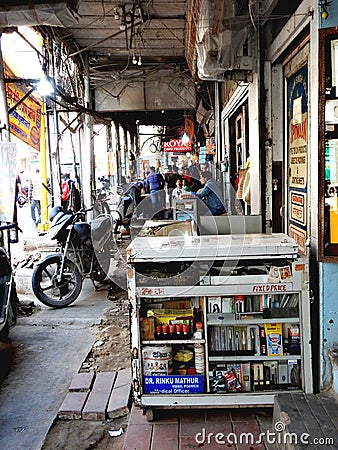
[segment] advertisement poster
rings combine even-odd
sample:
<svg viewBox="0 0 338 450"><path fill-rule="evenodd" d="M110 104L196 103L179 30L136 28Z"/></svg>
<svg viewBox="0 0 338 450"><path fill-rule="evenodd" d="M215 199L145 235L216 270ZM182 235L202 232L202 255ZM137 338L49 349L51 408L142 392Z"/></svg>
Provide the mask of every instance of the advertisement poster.
<svg viewBox="0 0 338 450"><path fill-rule="evenodd" d="M216 152L216 148L215 137L210 137L206 138L206 154L210 154L214 155Z"/></svg>
<svg viewBox="0 0 338 450"><path fill-rule="evenodd" d="M41 115L41 103L31 95L19 104L9 115L10 132L26 143L37 150L40 150ZM6 93L8 109L10 109L16 105L31 88L24 85L21 87L19 83L6 83ZM5 67L5 78L15 78L15 76L8 67Z"/></svg>
<svg viewBox="0 0 338 450"><path fill-rule="evenodd" d="M10 143L0 142L0 166L2 169L0 180L0 222L13 222L15 197L16 161L16 155L17 151L15 143Z"/></svg>
<svg viewBox="0 0 338 450"><path fill-rule="evenodd" d="M287 101L288 131L287 135L288 141L288 205L289 209L288 216L288 233L298 244L301 253L306 253L305 243L307 238L307 195L308 173L308 67L305 65L287 79Z"/></svg>

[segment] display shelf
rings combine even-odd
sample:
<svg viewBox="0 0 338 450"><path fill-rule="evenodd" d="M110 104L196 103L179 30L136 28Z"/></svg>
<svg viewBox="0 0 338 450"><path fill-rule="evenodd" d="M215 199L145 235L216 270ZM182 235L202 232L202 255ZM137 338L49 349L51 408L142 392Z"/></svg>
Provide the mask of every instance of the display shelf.
<svg viewBox="0 0 338 450"><path fill-rule="evenodd" d="M229 319L231 320L225 318L224 320L220 319L207 319L207 326L220 326L224 325L228 326L255 325L261 325L265 323L299 323L299 318L291 317L293 318L276 318L270 319L261 317L263 318L257 319Z"/></svg>
<svg viewBox="0 0 338 450"><path fill-rule="evenodd" d="M271 356L264 356L260 355L246 356L225 356L219 355L221 356L209 356L209 362L225 362L229 363L233 361L255 361L259 362L264 361L271 361L271 362L279 360L296 360L301 359L301 355L293 355Z"/></svg>
<svg viewBox="0 0 338 450"><path fill-rule="evenodd" d="M293 283L285 283L269 284L263 285L251 283L246 285L229 284L219 285L199 285L195 286L189 285L167 286L152 287L148 286L136 287L136 294L140 297L149 298L156 297L160 298L171 297L186 297L187 295L192 296L201 296L208 295L213 296L240 295L252 295L264 293L265 294L282 294L295 292Z"/></svg>
<svg viewBox="0 0 338 450"><path fill-rule="evenodd" d="M141 343L143 345L164 345L168 344L173 345L177 344L181 345L188 344L205 344L205 339L178 339L166 340L163 339L159 340L142 340Z"/></svg>

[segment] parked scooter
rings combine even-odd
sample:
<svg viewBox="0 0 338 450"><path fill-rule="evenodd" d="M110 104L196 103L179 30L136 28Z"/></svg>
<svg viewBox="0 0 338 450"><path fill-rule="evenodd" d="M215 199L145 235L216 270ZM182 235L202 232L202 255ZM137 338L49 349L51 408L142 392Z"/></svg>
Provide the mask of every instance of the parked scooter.
<svg viewBox="0 0 338 450"><path fill-rule="evenodd" d="M101 215L89 223L82 221L85 213L93 209L83 209L75 213L65 212L62 207L58 206L53 208L50 214L51 225L50 230L51 239L57 239L59 246L59 252L51 254L38 263L33 273L32 284L33 292L40 301L47 306L59 308L69 305L75 301L81 292L83 279L87 277L91 279L95 288L97 288L95 282L102 283L106 277L109 270L112 239L112 220L111 215Z"/></svg>
<svg viewBox="0 0 338 450"><path fill-rule="evenodd" d="M95 197L93 207L94 215L95 217L101 214L110 214L110 210L109 203L111 192L110 186L109 179L105 177L99 177L98 179L101 185L95 192Z"/></svg>
<svg viewBox="0 0 338 450"><path fill-rule="evenodd" d="M113 214L114 226L114 234L118 234L122 225L126 229L130 228L131 221L137 214L137 208L140 203L142 199L141 193L143 186L143 182L139 182L135 183L131 183L131 185L126 188L123 188L119 185L116 192L120 195L120 199L117 205L117 207Z"/></svg>
<svg viewBox="0 0 338 450"><path fill-rule="evenodd" d="M9 247L7 252L4 246L4 241L3 230L9 230L15 227L14 223L6 225L0 225L0 340L4 340L8 337L9 329L16 324L18 300L14 278L11 265ZM9 236L7 241L10 242Z"/></svg>

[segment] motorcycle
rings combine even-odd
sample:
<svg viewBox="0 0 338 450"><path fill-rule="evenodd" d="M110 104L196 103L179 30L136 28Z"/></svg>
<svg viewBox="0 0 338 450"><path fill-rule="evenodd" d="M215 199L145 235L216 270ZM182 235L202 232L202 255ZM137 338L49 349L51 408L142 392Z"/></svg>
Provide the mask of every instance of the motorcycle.
<svg viewBox="0 0 338 450"><path fill-rule="evenodd" d="M100 283L104 281L109 270L112 238L112 220L110 215L102 215L88 223L84 221L84 214L92 209L83 209L75 213L65 212L61 206L53 207L50 215L51 225L49 233L52 239L56 239L59 247L58 252L50 254L38 263L34 270L32 277L32 288L35 295L42 303L50 307L61 308L69 305L75 301L81 292L83 279L90 278L96 290L98 286L94 282Z"/></svg>
<svg viewBox="0 0 338 450"><path fill-rule="evenodd" d="M13 224L8 224L6 225L0 225L0 340L2 341L7 339L10 327L14 326L16 323L17 311L18 303L19 303L16 291L16 287L13 275L10 258L10 248L7 252L4 247L4 242L3 231L12 229L16 226ZM9 234L8 236L8 247L10 241Z"/></svg>
<svg viewBox="0 0 338 450"><path fill-rule="evenodd" d="M97 216L101 214L110 214L110 210L109 203L111 191L110 188L110 184L108 178L103 177L99 177L98 179L101 183L101 187L96 190L94 196L95 198L93 206L94 215Z"/></svg>

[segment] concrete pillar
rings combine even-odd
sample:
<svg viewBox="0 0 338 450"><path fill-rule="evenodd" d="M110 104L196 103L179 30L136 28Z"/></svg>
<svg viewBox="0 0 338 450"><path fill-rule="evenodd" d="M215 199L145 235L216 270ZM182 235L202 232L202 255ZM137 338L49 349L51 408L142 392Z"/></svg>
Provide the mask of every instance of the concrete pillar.
<svg viewBox="0 0 338 450"><path fill-rule="evenodd" d="M83 133L84 144L82 147L81 182L83 194L84 204L86 208L90 207L92 204L92 190L94 187L94 176L93 139L92 141L93 129L92 118L89 114L85 114L84 121L84 135ZM85 75L85 91L84 95L85 99L85 107L90 108L91 99L90 94L90 81L88 75Z"/></svg>
<svg viewBox="0 0 338 450"><path fill-rule="evenodd" d="M61 205L60 170L59 143L59 139L58 120L57 115L56 106L55 102L51 102L52 109L46 108L47 119L49 152L50 170L51 179L52 183L52 193L54 201L54 206Z"/></svg>
<svg viewBox="0 0 338 450"><path fill-rule="evenodd" d="M1 32L0 35L0 117L2 132L1 130L2 141L6 142L10 142L10 134L9 121L7 103L6 92L6 88L4 78L4 69L2 56L1 43Z"/></svg>
<svg viewBox="0 0 338 450"><path fill-rule="evenodd" d="M271 82L271 62L265 62L264 69L264 85L266 98L264 115L265 115L266 136L265 143L265 152L266 150L265 159L266 160L265 171L266 184L265 191L265 202L266 206L265 210L266 230L268 233L272 233L272 191L273 187L272 172L272 122L271 113L272 115L271 106L272 97Z"/></svg>

